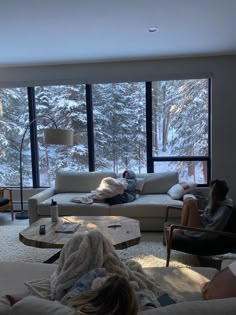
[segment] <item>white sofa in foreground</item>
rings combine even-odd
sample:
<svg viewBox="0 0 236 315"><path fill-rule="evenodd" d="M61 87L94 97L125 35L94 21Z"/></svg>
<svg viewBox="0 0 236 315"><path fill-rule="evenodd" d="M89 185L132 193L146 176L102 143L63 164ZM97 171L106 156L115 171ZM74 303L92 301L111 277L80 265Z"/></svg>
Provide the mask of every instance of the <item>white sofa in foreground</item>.
<svg viewBox="0 0 236 315"><path fill-rule="evenodd" d="M197 315L223 315L236 315L236 298L232 298L204 301L201 296L200 285L203 281L210 280L217 271L216 269L212 268L196 267L191 269L187 268L177 268L173 267L165 268L143 268L147 275L160 284L163 289L166 288L184 297L184 302L141 312L138 315ZM24 281L34 280L44 278L48 278L55 269L57 264L28 263L0 262L0 296L7 294L29 293ZM3 305L0 305L0 315L21 315L25 314L36 315L49 315L54 314L59 315L70 315L74 314L73 310L67 307L63 306L58 302L54 302L42 299L36 298L36 301L29 303L25 299L13 306L10 310Z"/></svg>
<svg viewBox="0 0 236 315"><path fill-rule="evenodd" d="M137 175L137 187L140 192L137 199L133 202L111 206L107 203L103 202L94 202L91 204L76 203L71 201L72 198L85 196L95 190L100 185L102 178L109 177L117 178L117 174L113 172L88 172L60 171L56 174L55 186L44 190L28 199L29 220L31 224L41 217L50 216L50 208L51 198L58 202L59 216L68 216L72 215L79 216L124 216L139 220L141 231L158 231L163 230L163 225L167 207L177 207L181 208L183 201L172 199L167 193L169 189L179 182L178 176L178 172L148 173L150 174ZM180 219L180 210L173 210L169 215L173 221Z"/></svg>

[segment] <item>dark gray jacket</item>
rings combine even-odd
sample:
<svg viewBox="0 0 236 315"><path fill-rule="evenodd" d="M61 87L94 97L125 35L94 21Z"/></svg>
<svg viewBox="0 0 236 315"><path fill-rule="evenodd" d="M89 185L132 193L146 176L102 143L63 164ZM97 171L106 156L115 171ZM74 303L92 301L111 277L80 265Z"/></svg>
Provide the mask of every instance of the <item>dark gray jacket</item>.
<svg viewBox="0 0 236 315"><path fill-rule="evenodd" d="M212 215L209 206L205 208L203 213L200 218L201 226L202 227L211 230L225 231L224 230L227 225L231 215L233 208L233 203L232 199L228 198L226 198L215 211ZM215 235L207 233L194 231L185 231L184 234L188 236L190 236L194 238L202 238L200 239L212 238L216 237Z"/></svg>

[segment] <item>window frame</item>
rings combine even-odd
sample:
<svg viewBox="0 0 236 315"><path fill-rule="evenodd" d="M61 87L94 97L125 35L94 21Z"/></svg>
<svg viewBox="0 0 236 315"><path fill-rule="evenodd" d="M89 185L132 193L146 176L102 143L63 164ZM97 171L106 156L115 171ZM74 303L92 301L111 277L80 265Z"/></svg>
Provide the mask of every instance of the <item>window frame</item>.
<svg viewBox="0 0 236 315"><path fill-rule="evenodd" d="M201 78L203 79L208 79L208 156L161 156L159 157L153 156L152 147L152 85L152 81L143 81L145 85L146 113L146 151L147 173L154 173L154 164L157 162L186 161L193 161L197 162L202 161L206 161L207 165L207 184L198 184L199 187L204 186L202 187L209 186L211 178L211 105L212 97L211 93L212 89L212 82L211 78ZM85 93L87 117L87 127L88 149L88 166L89 172L96 171L95 166L95 154L94 133L93 110L93 99L92 101L93 84L85 84ZM37 135L37 126L36 121L30 125L31 161L32 159L32 188L45 188L40 185L39 158ZM29 122L38 118L36 117L35 94L35 86L31 87L27 87L28 99ZM195 79L192 76L187 79ZM186 80L186 78L182 78L180 79ZM173 78L167 80L174 80ZM161 81L160 77L158 80Z"/></svg>
<svg viewBox="0 0 236 315"><path fill-rule="evenodd" d="M148 161L147 170L150 174L154 172L154 163L159 161L160 162L183 161L193 161L197 162L202 161L206 161L207 165L207 184L198 184L198 187L204 187L209 186L210 181L211 177L211 123L211 89L212 89L211 85L212 83L211 78L208 78L208 156L161 156L159 157L153 156L152 148L152 144L153 140L152 134L152 81L146 82L146 113L147 127L146 125L147 131L147 163ZM206 79L205 77L201 79ZM193 79L195 78L190 78Z"/></svg>

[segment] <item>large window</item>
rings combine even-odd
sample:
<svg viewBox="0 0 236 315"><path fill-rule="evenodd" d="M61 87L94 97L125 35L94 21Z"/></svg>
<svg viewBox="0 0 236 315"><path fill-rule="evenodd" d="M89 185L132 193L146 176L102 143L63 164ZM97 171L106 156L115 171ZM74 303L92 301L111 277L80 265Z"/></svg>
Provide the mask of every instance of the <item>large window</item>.
<svg viewBox="0 0 236 315"><path fill-rule="evenodd" d="M26 133L23 145L23 187L43 187L53 185L57 169L84 171L94 171L111 170L120 173L127 169L132 169L137 173L173 171L178 171L180 181L194 181L205 186L210 180L210 79L190 79L188 80L177 80L146 82L111 83L105 84L41 86L25 88L0 89L0 160L1 164L0 173L1 186L19 186L19 158L20 142L26 127L29 126L29 118L36 121ZM62 146L44 146L43 141L43 128L48 127L53 127L52 117L60 128L74 129L74 146L69 148Z"/></svg>
<svg viewBox="0 0 236 315"><path fill-rule="evenodd" d="M85 85L70 85L64 86L49 86L35 87L35 97L37 124L38 131L39 159L40 185L43 186L50 186L54 182L56 171L59 169L69 170L70 169L81 171L88 171L88 150L87 127L87 117L85 95ZM43 146L43 128L53 126L52 122L49 118L51 117L56 122L59 128L73 129L74 133L74 146L69 148L64 146Z"/></svg>
<svg viewBox="0 0 236 315"><path fill-rule="evenodd" d="M191 180L201 184L207 183L208 176L209 146L209 79L197 79L195 80L184 80L162 81L152 82L152 154L154 162L154 172L170 170L177 170L179 173L180 180Z"/></svg>
<svg viewBox="0 0 236 315"><path fill-rule="evenodd" d="M146 136L145 93L145 83L119 83L115 84L99 84L93 85L92 95L93 97L93 106L95 150L95 170L105 170L103 169L113 170L118 173L123 172L126 168L133 169L136 173L146 172Z"/></svg>
<svg viewBox="0 0 236 315"><path fill-rule="evenodd" d="M20 179L19 174L19 169L20 165L19 158L20 146L21 138L24 132L25 127L28 120L28 111L27 88L2 88L0 91L0 165L1 163L0 172L0 176L1 186L19 186ZM27 135L25 139L22 155L23 173L23 182L25 186L32 186L31 173L31 159L29 139L29 135Z"/></svg>

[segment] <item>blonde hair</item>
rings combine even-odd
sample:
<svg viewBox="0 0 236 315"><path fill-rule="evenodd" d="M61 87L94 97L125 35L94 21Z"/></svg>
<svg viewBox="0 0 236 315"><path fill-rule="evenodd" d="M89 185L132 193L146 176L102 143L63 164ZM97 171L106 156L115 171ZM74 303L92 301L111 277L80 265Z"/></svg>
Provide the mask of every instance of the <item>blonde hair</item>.
<svg viewBox="0 0 236 315"><path fill-rule="evenodd" d="M79 295L75 296L66 302L67 305L76 308L77 314L110 315L136 315L138 311L138 303L133 289L126 278L118 275L114 275L107 279L101 287L95 290L91 290Z"/></svg>

